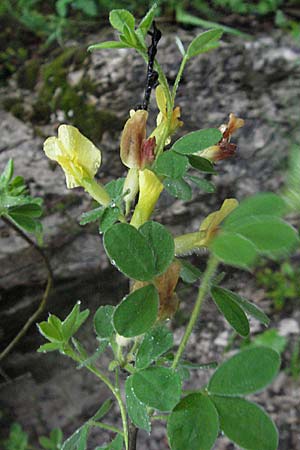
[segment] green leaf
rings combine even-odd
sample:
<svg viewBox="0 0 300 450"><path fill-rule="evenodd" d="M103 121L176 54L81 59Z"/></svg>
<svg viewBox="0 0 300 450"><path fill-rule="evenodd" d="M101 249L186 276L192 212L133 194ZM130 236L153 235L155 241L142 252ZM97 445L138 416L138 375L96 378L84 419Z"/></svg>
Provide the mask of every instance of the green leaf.
<svg viewBox="0 0 300 450"><path fill-rule="evenodd" d="M29 203L27 204L13 207L9 209L9 214L19 215L26 216L33 218L37 218L41 216L42 214L42 208L39 204L35 203Z"/></svg>
<svg viewBox="0 0 300 450"><path fill-rule="evenodd" d="M219 421L217 412L215 407L211 400L206 396L199 393L189 395L181 400L176 406L170 415L168 420L167 429L168 437L170 444L171 450L181 450L185 449L192 450L209 450L213 447L214 443L217 438L219 429Z"/></svg>
<svg viewBox="0 0 300 450"><path fill-rule="evenodd" d="M85 424L74 432L63 444L61 448L61 450L86 450L87 446L87 440L88 436L89 428L88 424Z"/></svg>
<svg viewBox="0 0 300 450"><path fill-rule="evenodd" d="M217 42L221 37L224 31L216 29L212 29L207 31L200 34L195 38L193 40L190 44L187 50L187 57L190 58L204 52L209 51L214 45L214 48L216 44L219 44Z"/></svg>
<svg viewBox="0 0 300 450"><path fill-rule="evenodd" d="M10 213L9 216L16 224L18 226L28 232L32 233L36 233L42 231L42 227L41 223L32 218L25 215L18 214L14 213Z"/></svg>
<svg viewBox="0 0 300 450"><path fill-rule="evenodd" d="M132 374L132 388L137 398L143 403L150 407L163 411L171 411L180 399L181 391L181 381L179 375L171 369L160 367L151 367Z"/></svg>
<svg viewBox="0 0 300 450"><path fill-rule="evenodd" d="M266 314L259 308L253 303L229 290L219 287L213 287L214 294L220 297L223 297L223 301L225 302L228 300L229 302L232 301L242 307L246 312L266 326L270 325L269 324L270 320Z"/></svg>
<svg viewBox="0 0 300 450"><path fill-rule="evenodd" d="M271 256L280 256L287 255L299 242L296 230L281 219L277 217L258 215L260 216L252 216L248 218L243 218L230 224L230 230L241 235L253 243L260 253ZM228 229L229 225L225 227Z"/></svg>
<svg viewBox="0 0 300 450"><path fill-rule="evenodd" d="M164 186L169 193L173 196L182 200L187 201L191 200L192 198L192 190L188 183L187 183L182 179L176 179L166 178L163 182Z"/></svg>
<svg viewBox="0 0 300 450"><path fill-rule="evenodd" d="M104 417L110 410L113 404L113 403L112 399L109 398L104 402L94 415L93 418L93 420L98 421Z"/></svg>
<svg viewBox="0 0 300 450"><path fill-rule="evenodd" d="M197 185L197 187L204 191L208 193L214 193L216 190L216 188L214 184L204 179L193 176L187 175L187 178L195 184Z"/></svg>
<svg viewBox="0 0 300 450"><path fill-rule="evenodd" d="M104 212L104 207L101 206L90 211L83 213L80 217L80 225L85 225L85 224L99 220L102 216Z"/></svg>
<svg viewBox="0 0 300 450"><path fill-rule="evenodd" d="M57 343L52 342L41 345L37 350L37 352L44 353L50 352L53 351L60 350L62 347L62 343Z"/></svg>
<svg viewBox="0 0 300 450"><path fill-rule="evenodd" d="M80 308L80 303L78 302L73 308L69 315L65 319L62 324L62 331L65 342L66 340L67 342L74 333L74 328L75 330L77 320L79 316Z"/></svg>
<svg viewBox="0 0 300 450"><path fill-rule="evenodd" d="M212 288L211 293L212 297L218 308L228 322L234 329L237 333L244 337L248 337L250 330L249 323L247 317L244 312L242 308L228 296L224 296L217 288Z"/></svg>
<svg viewBox="0 0 300 450"><path fill-rule="evenodd" d="M117 221L120 214L120 210L119 207L115 206L107 206L104 210L102 215L100 219L99 231L103 233L104 232L105 232Z"/></svg>
<svg viewBox="0 0 300 450"><path fill-rule="evenodd" d="M98 447L94 450L122 450L123 448L123 438L119 433L113 440L110 444L104 446Z"/></svg>
<svg viewBox="0 0 300 450"><path fill-rule="evenodd" d="M189 155L188 158L190 165L194 168L200 171L213 174L216 174L216 172L212 163L207 159L199 156L193 155Z"/></svg>
<svg viewBox="0 0 300 450"><path fill-rule="evenodd" d="M124 9L116 9L111 11L109 16L109 20L113 28L114 28L122 33L124 29L125 25L127 25L129 29L134 30L135 22L135 20L132 14L128 11Z"/></svg>
<svg viewBox="0 0 300 450"><path fill-rule="evenodd" d="M1 185L4 187L8 185L11 180L13 176L14 170L14 164L13 159L9 159L0 177L0 187Z"/></svg>
<svg viewBox="0 0 300 450"><path fill-rule="evenodd" d="M156 272L155 265L155 258L151 249L145 237L134 227L128 224L118 223L109 228L104 235L104 247L113 265L115 265L122 272L129 277L137 280L146 281L150 281L154 277Z"/></svg>
<svg viewBox="0 0 300 450"><path fill-rule="evenodd" d="M275 424L261 407L242 398L233 398L215 396L211 397L216 407L219 414L220 426L226 436L242 448L250 450L277 450L278 446L278 433Z"/></svg>
<svg viewBox="0 0 300 450"><path fill-rule="evenodd" d="M105 185L105 189L108 193L113 201L120 206L119 202L123 195L123 190L125 179L126 178L120 178L111 181Z"/></svg>
<svg viewBox="0 0 300 450"><path fill-rule="evenodd" d="M180 178L186 173L188 166L189 161L187 157L171 150L164 152L157 158L154 169L157 174L165 176L173 179Z"/></svg>
<svg viewBox="0 0 300 450"><path fill-rule="evenodd" d="M140 29L144 37L146 36L152 24L153 20L155 16L157 5L155 2L153 5L142 19L138 27L138 29Z"/></svg>
<svg viewBox="0 0 300 450"><path fill-rule="evenodd" d="M101 339L109 338L113 335L114 331L112 320L115 308L114 306L110 305L107 305L99 307L94 316L94 327L97 334Z"/></svg>
<svg viewBox="0 0 300 450"><path fill-rule="evenodd" d="M146 333L140 346L136 358L136 369L142 369L148 366L156 359L171 348L173 345L173 335L166 327L162 325L158 325L147 333Z"/></svg>
<svg viewBox="0 0 300 450"><path fill-rule="evenodd" d="M104 49L115 49L130 48L130 45L126 44L125 42L117 41L108 41L100 43L91 45L90 45L87 50L92 52L92 51Z"/></svg>
<svg viewBox="0 0 300 450"><path fill-rule="evenodd" d="M52 342L57 343L61 343L63 340L62 336L58 329L50 323L43 321L37 325L40 332L45 338Z"/></svg>
<svg viewBox="0 0 300 450"><path fill-rule="evenodd" d="M173 150L179 153L189 155L203 150L209 147L218 143L222 138L222 134L219 129L211 128L209 129L205 129L192 132L186 135L179 139L173 144L172 149Z"/></svg>
<svg viewBox="0 0 300 450"><path fill-rule="evenodd" d="M123 33L124 34L120 35L120 39L124 42L127 42L130 46L134 48L139 46L139 41L136 35L134 30L130 28L126 23L123 28Z"/></svg>
<svg viewBox="0 0 300 450"><path fill-rule="evenodd" d="M245 268L249 267L254 264L257 257L257 249L253 243L249 240L242 236L238 234L229 232L222 232L214 238L210 246L213 253L222 261L230 265Z"/></svg>
<svg viewBox="0 0 300 450"><path fill-rule="evenodd" d="M284 351L287 345L288 341L286 337L285 336L281 336L276 329L270 329L256 336L255 337L249 345L250 346L261 346L268 347L276 351L280 354Z"/></svg>
<svg viewBox="0 0 300 450"><path fill-rule="evenodd" d="M242 201L238 207L227 217L224 223L224 229L232 230L231 226L237 221L244 218L249 219L253 216L282 216L285 212L286 208L284 200L282 198L275 194L269 192L267 193L262 193L248 198Z"/></svg>
<svg viewBox="0 0 300 450"><path fill-rule="evenodd" d="M134 291L124 298L124 299L116 308L113 317L114 326L119 335L126 337L133 337L144 333L150 329L155 322L157 318L159 303L159 298L157 289L151 284Z"/></svg>
<svg viewBox="0 0 300 450"><path fill-rule="evenodd" d="M198 280L201 275L201 271L196 267L192 264L187 261L181 259L180 261L181 265L180 278L186 283L194 283Z"/></svg>
<svg viewBox="0 0 300 450"><path fill-rule="evenodd" d="M147 410L147 406L137 399L132 386L132 376L129 376L126 381L125 386L125 391L127 411L130 418L134 425L139 428L143 429L150 433L151 429L151 424Z"/></svg>
<svg viewBox="0 0 300 450"><path fill-rule="evenodd" d="M159 275L165 272L174 259L175 246L173 237L166 227L157 222L151 221L145 223L139 228L139 232L146 238L147 242L151 249L153 253L155 261L155 274Z"/></svg>
<svg viewBox="0 0 300 450"><path fill-rule="evenodd" d="M244 395L253 393L259 391L272 382L278 371L280 366L280 355L275 351L266 347L256 347L239 352L221 365L212 376L208 386L209 392L213 394L228 395Z"/></svg>

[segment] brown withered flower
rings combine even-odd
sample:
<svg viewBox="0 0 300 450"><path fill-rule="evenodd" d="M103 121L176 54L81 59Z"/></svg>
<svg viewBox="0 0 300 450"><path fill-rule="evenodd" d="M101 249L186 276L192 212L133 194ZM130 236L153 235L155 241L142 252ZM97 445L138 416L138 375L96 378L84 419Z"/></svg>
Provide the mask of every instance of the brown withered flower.
<svg viewBox="0 0 300 450"><path fill-rule="evenodd" d="M228 124L222 124L219 128L223 135L219 143L204 150L198 153L201 156L213 162L216 162L230 157L234 155L236 151L237 145L230 142L231 136L240 128L244 126L244 120L236 117L232 112L229 116L229 120Z"/></svg>

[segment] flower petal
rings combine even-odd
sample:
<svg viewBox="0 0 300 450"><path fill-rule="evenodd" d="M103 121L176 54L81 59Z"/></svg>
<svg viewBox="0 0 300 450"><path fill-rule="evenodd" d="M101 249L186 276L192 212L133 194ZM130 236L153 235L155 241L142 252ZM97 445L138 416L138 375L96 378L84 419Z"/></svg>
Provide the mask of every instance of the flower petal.
<svg viewBox="0 0 300 450"><path fill-rule="evenodd" d="M146 124L148 116L148 112L144 110L137 110L127 121L124 127L121 138L120 151L120 156L122 161L124 165L130 168L140 168L141 161L141 149L143 142L146 138Z"/></svg>

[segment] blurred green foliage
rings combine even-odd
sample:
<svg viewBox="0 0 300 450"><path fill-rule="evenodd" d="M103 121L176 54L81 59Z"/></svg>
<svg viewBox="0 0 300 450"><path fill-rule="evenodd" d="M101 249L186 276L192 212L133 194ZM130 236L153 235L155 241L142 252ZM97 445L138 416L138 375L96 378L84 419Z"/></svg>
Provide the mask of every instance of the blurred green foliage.
<svg viewBox="0 0 300 450"><path fill-rule="evenodd" d="M275 310L279 311L283 309L287 301L294 300L300 301L300 287L299 282L300 272L300 268L295 268L290 262L286 261L280 265L279 270L274 270L268 267L259 270L257 274L257 280L259 284L266 289L266 295L272 300Z"/></svg>
<svg viewBox="0 0 300 450"><path fill-rule="evenodd" d="M0 18L8 15L16 20L29 30L44 40L47 44L56 41L62 43L64 37L73 31L82 21L86 24L99 24L99 20L107 20L108 13L111 9L125 8L139 16L143 16L146 10L155 2L151 0L143 2L136 0L53 0L46 2L39 0L3 0L0 4ZM184 23L195 25L195 19L202 21L205 28L205 21L221 22L230 14L245 16L250 15L254 16L258 19L266 17L273 21L274 27L280 27L292 33L295 37L299 37L300 33L299 20L292 15L290 9L299 6L299 2L295 0L258 0L254 1L238 0L184 0L180 2L173 0L158 0L158 14L180 22L180 14L184 13L186 19Z"/></svg>

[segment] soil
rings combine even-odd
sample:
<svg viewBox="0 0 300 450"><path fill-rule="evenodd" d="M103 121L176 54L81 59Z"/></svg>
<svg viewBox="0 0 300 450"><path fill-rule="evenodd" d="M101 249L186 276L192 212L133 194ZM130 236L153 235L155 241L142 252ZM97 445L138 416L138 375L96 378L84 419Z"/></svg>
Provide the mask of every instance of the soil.
<svg viewBox="0 0 300 450"><path fill-rule="evenodd" d="M16 69L0 86L2 105L0 112L0 171L9 157L14 157L16 174L24 176L33 194L45 199L45 248L53 265L56 282L46 309L63 318L78 299L94 313L100 304L116 304L128 290L126 280L108 264L96 226L79 227L78 217L93 206L88 197L79 189L67 191L62 171L45 158L42 148L44 137L55 134L59 123L73 123L102 148L103 164L99 173L102 183L124 174L119 161L119 134L129 110L142 100L145 75L145 64L130 49L109 50L89 55L84 50L88 44L112 38L110 30L104 29L99 34L68 42L65 49L53 49L49 55L32 48L28 59L16 65ZM300 46L292 38L279 32L265 33L261 30L250 42L226 35L219 50L191 60L177 95L185 126L178 135L204 127L217 126L227 121L228 113L233 112L246 120L246 125L237 135L238 153L236 158L221 163L214 181L217 187L217 195L195 192L192 202L175 201L165 193L161 196L156 215L175 235L197 229L203 217L220 206L224 198L236 196L240 199L259 191L278 191L283 184L289 149L293 143L299 143ZM48 434L53 427L61 426L66 437L95 412L110 393L82 369L74 370L74 364L56 353L40 354L35 351L43 341L34 326L2 364L3 379L0 386L2 423L0 437L5 437L13 420L20 422L36 446L38 436ZM292 351L300 333L300 298L287 302L281 312L276 312L267 292L258 285L255 272L249 273L230 270L222 284L242 294L263 308L271 317L271 328L275 328L288 340L280 374L268 389L253 398L271 414L280 430L280 450L300 450L300 378L293 378L290 373ZM10 229L0 222L1 249L0 260L0 335L3 346L7 344L37 305L43 290L46 273L42 263L32 249ZM221 361L240 345L240 341L231 339L231 330L208 300L187 349L187 356L194 361ZM176 32L185 46L199 30L188 30L166 27L158 55L170 82L174 81L180 58L174 38ZM188 290L180 284L179 295L182 300L180 309L171 325L179 342L195 296L195 287ZM137 448L153 450L168 449L164 425L156 422L150 439L144 432L140 432ZM96 348L91 318L79 332L79 337L90 351ZM89 450L110 440L111 433L94 429L91 434ZM190 388L202 386L207 380L210 371L194 371L188 383ZM227 450L237 448L221 435L213 450ZM116 407L109 413L108 422L117 423L119 415ZM255 320L250 325L255 336L264 330ZM206 255L193 256L193 262L202 267ZM150 123L155 121L155 104L152 100L150 110ZM299 228L299 217L294 216L290 221ZM104 367L108 357L104 355L99 363ZM292 260L295 267L299 266L299 256Z"/></svg>

